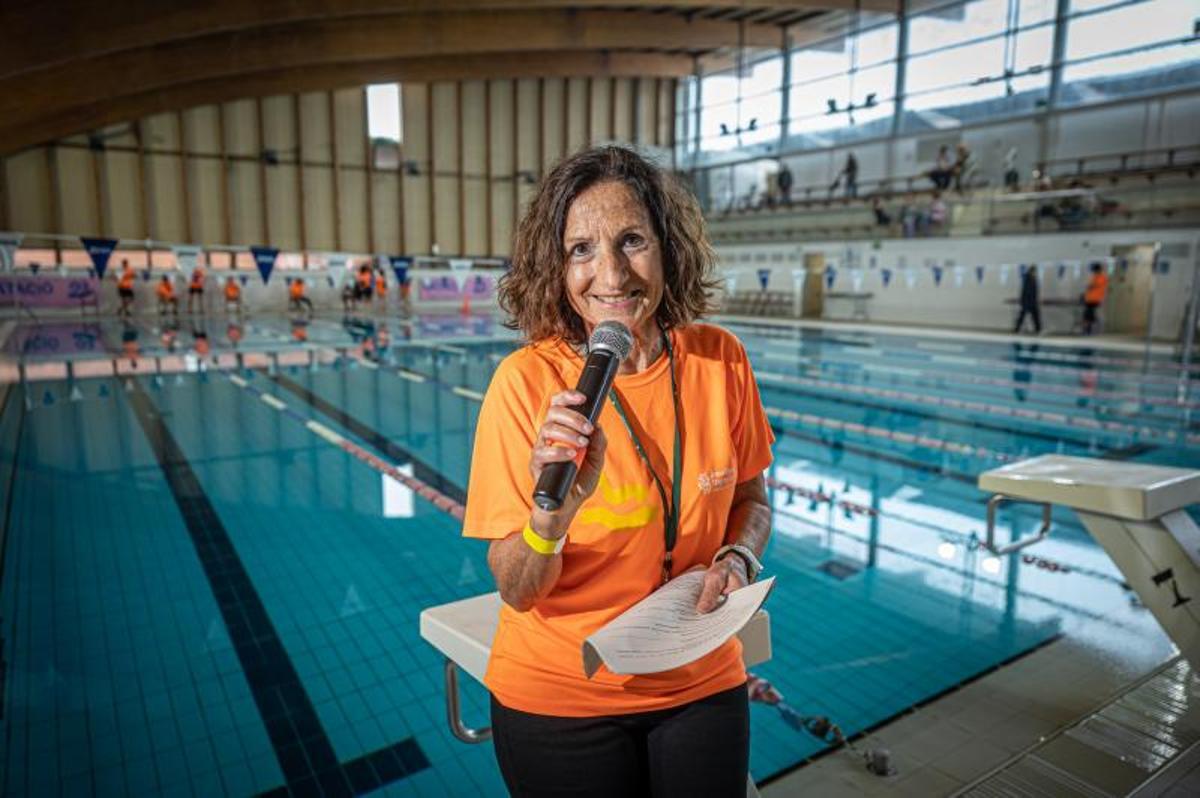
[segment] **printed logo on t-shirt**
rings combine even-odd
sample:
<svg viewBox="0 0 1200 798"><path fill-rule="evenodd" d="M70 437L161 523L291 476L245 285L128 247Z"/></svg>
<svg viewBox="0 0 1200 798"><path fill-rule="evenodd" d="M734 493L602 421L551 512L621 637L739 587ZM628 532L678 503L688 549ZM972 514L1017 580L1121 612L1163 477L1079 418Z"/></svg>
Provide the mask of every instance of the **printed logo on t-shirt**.
<svg viewBox="0 0 1200 798"><path fill-rule="evenodd" d="M611 531L639 528L644 527L656 517L658 508L655 503L647 501L649 494L649 486L635 483L621 486L613 486L602 471L600 478L598 494L602 502L595 502L579 512L578 521L585 524L597 524Z"/></svg>
<svg viewBox="0 0 1200 798"><path fill-rule="evenodd" d="M736 468L731 467L723 469L703 472L698 476L698 484L700 493L706 495L734 485L736 478Z"/></svg>

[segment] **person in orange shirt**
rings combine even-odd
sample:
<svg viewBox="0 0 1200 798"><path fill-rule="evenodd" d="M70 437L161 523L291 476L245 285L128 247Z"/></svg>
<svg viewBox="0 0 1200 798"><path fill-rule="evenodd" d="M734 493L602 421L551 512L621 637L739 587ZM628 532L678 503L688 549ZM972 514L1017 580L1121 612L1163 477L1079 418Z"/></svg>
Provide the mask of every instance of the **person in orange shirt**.
<svg viewBox="0 0 1200 798"><path fill-rule="evenodd" d="M240 316L242 312L241 291L238 283L236 277L231 276L226 279L224 287L224 295L226 307L226 312L229 312L231 304L235 312Z"/></svg>
<svg viewBox="0 0 1200 798"><path fill-rule="evenodd" d="M378 269L375 275L374 284L375 295L382 307L386 310L387 283L385 275L382 269Z"/></svg>
<svg viewBox="0 0 1200 798"><path fill-rule="evenodd" d="M193 271L189 282L188 299L188 305L187 310L189 314L194 313L194 302L198 301L202 312L204 311L204 301L203 297L205 282L205 274L202 267L197 266Z"/></svg>
<svg viewBox="0 0 1200 798"><path fill-rule="evenodd" d="M163 275L156 289L156 294L158 298L158 306L160 314L164 313L169 309L174 315L178 315L178 301L173 284L168 275Z"/></svg>
<svg viewBox="0 0 1200 798"><path fill-rule="evenodd" d="M127 260L123 260L121 273L118 279L118 291L120 302L119 315L124 316L128 316L132 315L132 306L134 298L134 284L135 276L132 268Z"/></svg>
<svg viewBox="0 0 1200 798"><path fill-rule="evenodd" d="M716 267L697 202L674 179L629 149L601 146L562 160L536 189L516 234L512 266L500 288L500 301L529 342L499 364L483 401L476 430L462 534L489 540L488 561L504 601L485 679L489 689L496 757L513 796L557 796L568 784L577 796L672 795L745 796L748 768L749 728L746 674L736 636L688 665L653 674L624 676L603 669L585 679L580 651L586 637L671 579L693 569L701 573L695 608L709 613L730 593L756 579L772 522L762 473L771 462L772 435L745 350L731 332L695 321L711 309L707 291ZM575 409L584 398L574 390L593 328L610 319L628 326L635 340L594 427ZM576 459L581 468L562 506L552 513L532 504L533 487L546 465Z"/></svg>
<svg viewBox="0 0 1200 798"><path fill-rule="evenodd" d="M303 279L299 278L292 278L289 283L289 311L301 312L302 310L311 316L312 312L312 303L305 295L305 284Z"/></svg>
<svg viewBox="0 0 1200 798"><path fill-rule="evenodd" d="M1098 324L1097 311L1105 301L1108 285L1108 277L1105 273L1103 264L1094 261L1090 268L1092 273L1082 298L1084 306L1083 319L1083 330L1085 335L1093 335Z"/></svg>

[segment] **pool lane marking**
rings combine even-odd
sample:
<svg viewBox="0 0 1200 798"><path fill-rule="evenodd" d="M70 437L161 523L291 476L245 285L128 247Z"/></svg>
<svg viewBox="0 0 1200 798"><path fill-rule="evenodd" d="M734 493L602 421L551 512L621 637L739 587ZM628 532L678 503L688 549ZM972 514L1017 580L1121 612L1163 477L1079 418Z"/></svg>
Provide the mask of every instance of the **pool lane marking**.
<svg viewBox="0 0 1200 798"><path fill-rule="evenodd" d="M410 737L346 763L340 762L312 701L226 529L184 453L139 380L127 397L173 496L219 610L288 788L293 794L320 793L331 796L350 796L406 777L429 767L430 762L414 738Z"/></svg>
<svg viewBox="0 0 1200 798"><path fill-rule="evenodd" d="M240 376L229 374L230 381L243 390L284 414L327 442L341 449L378 472L394 479L458 521L463 519L465 496L443 476L411 454L372 429L288 379L279 376L269 377L277 384L296 395L318 411L336 419L341 425L363 440L371 441L373 447L381 451L395 462L413 462L417 475L410 476L355 442L317 421L305 417L274 396L256 387ZM422 476L431 475L439 482L437 488Z"/></svg>

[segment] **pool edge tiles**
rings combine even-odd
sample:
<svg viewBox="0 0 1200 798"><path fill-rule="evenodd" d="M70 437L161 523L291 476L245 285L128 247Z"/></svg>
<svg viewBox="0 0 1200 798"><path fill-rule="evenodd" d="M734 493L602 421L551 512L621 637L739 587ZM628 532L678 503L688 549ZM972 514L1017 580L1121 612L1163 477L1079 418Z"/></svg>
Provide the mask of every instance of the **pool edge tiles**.
<svg viewBox="0 0 1200 798"><path fill-rule="evenodd" d="M228 535L188 461L144 389L136 383L128 397L180 510L214 595L286 781L279 791L318 789L328 795L350 795L381 787L429 767L429 761L413 737L402 740L346 763L340 762L313 705Z"/></svg>

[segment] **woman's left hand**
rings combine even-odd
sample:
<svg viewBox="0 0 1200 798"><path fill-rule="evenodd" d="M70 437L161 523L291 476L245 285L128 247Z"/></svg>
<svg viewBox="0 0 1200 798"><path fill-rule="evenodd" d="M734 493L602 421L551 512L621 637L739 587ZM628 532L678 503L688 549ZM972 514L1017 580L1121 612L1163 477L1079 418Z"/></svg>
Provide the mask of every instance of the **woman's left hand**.
<svg viewBox="0 0 1200 798"><path fill-rule="evenodd" d="M709 613L723 603L727 594L749 584L749 580L744 562L737 555L727 555L707 568L704 576L703 585L696 608L699 613Z"/></svg>

